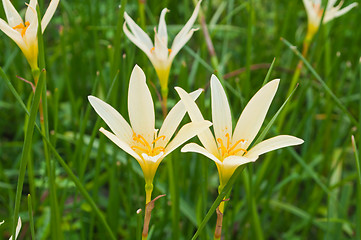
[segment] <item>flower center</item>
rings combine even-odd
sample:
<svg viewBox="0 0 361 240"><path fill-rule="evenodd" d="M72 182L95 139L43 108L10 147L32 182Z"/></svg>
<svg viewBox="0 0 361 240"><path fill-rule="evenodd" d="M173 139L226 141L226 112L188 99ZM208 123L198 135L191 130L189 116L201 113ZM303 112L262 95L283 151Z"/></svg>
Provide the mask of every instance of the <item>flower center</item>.
<svg viewBox="0 0 361 240"><path fill-rule="evenodd" d="M243 139L241 139L236 142L232 145L231 143L229 134L227 133L226 135L227 141L226 145L224 144L222 139L221 138L217 138L217 142L219 143L219 147L217 148L221 151L222 157L223 159L229 156L234 155L239 152L242 151L247 154L247 150L241 147L246 141Z"/></svg>
<svg viewBox="0 0 361 240"><path fill-rule="evenodd" d="M323 14L324 9L320 7L320 4L317 4L313 3L313 7L319 17L321 18Z"/></svg>
<svg viewBox="0 0 361 240"><path fill-rule="evenodd" d="M155 49L155 47L152 47L150 51L152 54ZM172 51L172 49L168 49L168 50L169 55Z"/></svg>
<svg viewBox="0 0 361 240"><path fill-rule="evenodd" d="M134 131L133 133L133 139L135 142L140 144L142 146L134 146L130 147L135 151L138 150L148 155L149 156L155 156L162 152L164 152L164 147L154 147L157 141L158 141L161 139L165 140L165 136L164 135L157 137L149 144L142 135L138 134L138 136Z"/></svg>
<svg viewBox="0 0 361 240"><path fill-rule="evenodd" d="M25 23L25 27L23 23L21 23L18 25L14 27L13 28L13 29L18 30L22 31L21 32L21 36L23 37L24 36L26 31L30 24L27 20Z"/></svg>

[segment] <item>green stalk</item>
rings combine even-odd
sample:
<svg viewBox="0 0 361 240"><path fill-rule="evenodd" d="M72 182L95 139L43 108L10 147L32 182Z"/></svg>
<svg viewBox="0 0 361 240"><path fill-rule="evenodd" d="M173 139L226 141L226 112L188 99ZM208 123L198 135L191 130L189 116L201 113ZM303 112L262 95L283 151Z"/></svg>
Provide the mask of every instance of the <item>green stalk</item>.
<svg viewBox="0 0 361 240"><path fill-rule="evenodd" d="M216 199L213 203L211 207L202 221L197 230L193 236L191 240L193 240L197 239L197 238L213 214L216 210L217 206L218 207L225 197L231 190L231 189L239 175L243 170L244 168L244 166L239 166L235 171L232 176L229 180L228 182L221 191L217 198Z"/></svg>
<svg viewBox="0 0 361 240"><path fill-rule="evenodd" d="M112 240L116 240L116 239L111 229L105 219L105 218L99 208L98 208L93 200L81 182L75 175L53 146L51 144L48 138L43 134L41 134L43 138L47 144L50 150L68 175L69 177L73 182L77 188L91 207L93 209L100 220L109 236Z"/></svg>
<svg viewBox="0 0 361 240"><path fill-rule="evenodd" d="M32 239L35 239L35 235L34 224L33 216L32 201L31 196L32 195L28 194L28 212L29 216L30 226L31 235Z"/></svg>
<svg viewBox="0 0 361 240"><path fill-rule="evenodd" d="M281 37L281 41L285 43L302 61L305 65L315 77L327 94L329 94L338 107L344 112L352 123L353 124L358 125L358 122L351 114L343 104L336 96L318 74L311 65L293 45L285 39Z"/></svg>
<svg viewBox="0 0 361 240"><path fill-rule="evenodd" d="M49 149L45 141L43 139L45 162L46 160L46 165L49 182L49 187L51 214L51 226L52 230L51 233L53 239L63 239L63 235L62 233L59 212L57 199L55 179L55 166L52 166ZM44 135L49 139L49 130L48 113L47 98L46 75L44 70L44 83L42 91L41 105L39 107L40 117L40 121L42 133ZM39 59L39 63L40 69L46 69L45 64L45 55L43 37L41 29L41 22L39 6L37 6L37 13L39 25L38 28L38 37ZM37 83L38 74L37 71L33 71L33 75L36 85Z"/></svg>
<svg viewBox="0 0 361 240"><path fill-rule="evenodd" d="M176 163L173 158L169 158L167 162L167 166L169 175L169 185L171 196L171 206L172 226L172 239L174 240L178 240L180 235L179 232L179 220L180 222L179 215L179 196L178 191L179 187L177 179L176 169L179 169L179 166L174 166Z"/></svg>
<svg viewBox="0 0 361 240"><path fill-rule="evenodd" d="M15 234L21 199L23 185L25 176L26 168L30 152L35 122L40 101L40 99L45 80L43 73L41 73L33 98L30 110L30 114L29 119L24 127L25 131L25 136L22 153L20 162L20 166L16 192L14 212L13 221L12 235L15 236Z"/></svg>
<svg viewBox="0 0 361 240"><path fill-rule="evenodd" d="M140 25L143 30L145 30L145 8L146 0L138 0L139 6L139 11L140 21Z"/></svg>

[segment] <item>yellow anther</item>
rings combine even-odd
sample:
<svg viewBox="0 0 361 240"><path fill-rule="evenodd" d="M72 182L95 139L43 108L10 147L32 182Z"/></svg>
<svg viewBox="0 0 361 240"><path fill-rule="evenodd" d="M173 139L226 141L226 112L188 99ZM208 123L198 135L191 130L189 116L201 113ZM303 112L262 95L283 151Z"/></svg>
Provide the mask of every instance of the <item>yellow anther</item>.
<svg viewBox="0 0 361 240"><path fill-rule="evenodd" d="M168 49L168 50L169 55L172 51L172 49Z"/></svg>
<svg viewBox="0 0 361 240"><path fill-rule="evenodd" d="M152 53L155 49L155 47L152 47L150 51Z"/></svg>
<svg viewBox="0 0 361 240"><path fill-rule="evenodd" d="M240 140L239 140L228 150L231 151L241 142L244 142L246 140L242 139Z"/></svg>
<svg viewBox="0 0 361 240"><path fill-rule="evenodd" d="M158 152L164 152L164 147L157 147L153 148L155 143L161 139L165 140L165 136L163 135L158 137L151 142L151 144L149 144L145 138L141 135L139 134L137 135L134 131L133 134L133 140L137 143L141 144L143 146L132 146L131 148L135 151L137 150L147 154L149 156L154 156L158 154L160 153Z"/></svg>
<svg viewBox="0 0 361 240"><path fill-rule="evenodd" d="M16 30L17 29L21 29L21 34L22 38L24 36L26 31L30 24L27 20L25 23L25 27L23 23L21 23L17 25L14 27L12 28Z"/></svg>
<svg viewBox="0 0 361 240"><path fill-rule="evenodd" d="M148 152L148 149L143 148L138 146L133 146L131 147L135 152L135 150L139 150L144 152Z"/></svg>
<svg viewBox="0 0 361 240"><path fill-rule="evenodd" d="M230 155L234 155L240 151L244 151L246 155L248 151L246 149L240 148L230 153Z"/></svg>
<svg viewBox="0 0 361 240"><path fill-rule="evenodd" d="M231 155L235 155L237 153L241 151L244 151L244 153L247 153L247 150L243 148L239 147L237 147L240 143L244 143L246 141L243 139L239 140L232 146L230 139L230 135L228 133L224 136L227 138L227 148L224 144L222 139L221 138L217 138L217 141L219 144L218 150L220 150L223 158L225 158Z"/></svg>

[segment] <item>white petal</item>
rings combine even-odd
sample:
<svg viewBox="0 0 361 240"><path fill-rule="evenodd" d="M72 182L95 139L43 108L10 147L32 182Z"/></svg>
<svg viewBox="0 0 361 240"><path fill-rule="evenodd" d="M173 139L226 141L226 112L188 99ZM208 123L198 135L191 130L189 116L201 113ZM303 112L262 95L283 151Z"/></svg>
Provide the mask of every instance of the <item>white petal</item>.
<svg viewBox="0 0 361 240"><path fill-rule="evenodd" d="M326 9L329 9L334 6L337 1L338 0L328 0L328 1ZM341 2L343 2L342 0Z"/></svg>
<svg viewBox="0 0 361 240"><path fill-rule="evenodd" d="M163 62L167 61L169 53L168 54L168 50L167 43L162 40L159 36L157 32L155 30L155 34L154 51L151 53L155 55L157 59Z"/></svg>
<svg viewBox="0 0 361 240"><path fill-rule="evenodd" d="M10 1L11 0L2 0L3 4L3 6L7 19L7 21L10 27L14 27L22 23L22 24L24 23L21 17Z"/></svg>
<svg viewBox="0 0 361 240"><path fill-rule="evenodd" d="M175 87L176 90L182 100L189 115L193 123L194 122L203 121L204 119L198 107L189 94L182 89L183 88ZM218 156L219 152L217 148L217 145L214 139L212 132L207 128L207 129L198 134L198 137L202 143L205 148L211 153L216 156Z"/></svg>
<svg viewBox="0 0 361 240"><path fill-rule="evenodd" d="M13 238L16 240L20 232L22 224L21 219L19 216L18 221L16 229L15 238ZM12 235L9 239L10 240L12 240L13 239Z"/></svg>
<svg viewBox="0 0 361 240"><path fill-rule="evenodd" d="M37 2L37 0L30 0L29 5L28 3L28 7L26 11L25 18L25 22L29 22L30 24L34 21L38 21L37 16L36 8Z"/></svg>
<svg viewBox="0 0 361 240"><path fill-rule="evenodd" d="M133 69L131 75L129 84L128 99L128 108L129 116L132 128L135 133L142 135L149 144L153 141L154 136L155 122L155 118L154 107L152 97L150 92L146 84L146 78L144 73L142 69L137 65Z"/></svg>
<svg viewBox="0 0 361 240"><path fill-rule="evenodd" d="M258 156L252 157L248 157L232 155L223 160L223 170L227 171L232 170L233 170L232 175L234 171L238 166L251 162L255 162L258 158Z"/></svg>
<svg viewBox="0 0 361 240"><path fill-rule="evenodd" d="M145 153L143 153L141 154L143 158L146 161L144 162L148 162L157 163L159 161L161 161L164 157L163 158L164 152L160 152L158 155L154 156L149 156Z"/></svg>
<svg viewBox="0 0 361 240"><path fill-rule="evenodd" d="M168 37L166 24L165 19L165 15L169 10L166 8L164 8L161 13L159 22L158 31L158 37L165 43L166 47L168 42Z"/></svg>
<svg viewBox="0 0 361 240"><path fill-rule="evenodd" d="M353 3L336 12L335 17L335 18L341 16L345 14L353 8L358 6L358 3L354 2L356 3Z"/></svg>
<svg viewBox="0 0 361 240"><path fill-rule="evenodd" d="M26 46L21 35L18 31L15 30L11 27L2 19L0 19L0 30L1 30L17 44L21 48L25 48Z"/></svg>
<svg viewBox="0 0 361 240"><path fill-rule="evenodd" d="M198 28L196 29L192 29L182 38L177 41L174 41L171 48L171 52L169 56L169 61L173 61L174 58L181 49L189 40L192 36L194 32L198 30Z"/></svg>
<svg viewBox="0 0 361 240"><path fill-rule="evenodd" d="M88 96L88 99L94 109L97 113L106 123L109 127L117 136L120 139L128 144L132 142L132 138L133 132L130 126L118 111L115 110L112 106L101 100L100 99L93 96Z"/></svg>
<svg viewBox="0 0 361 240"><path fill-rule="evenodd" d="M182 127L174 138L167 146L165 150L165 156L172 152L174 150L185 142L192 138L212 125L212 123L204 120L204 121L197 122L193 122L186 124Z"/></svg>
<svg viewBox="0 0 361 240"><path fill-rule="evenodd" d="M59 3L59 0L51 0L51 1L43 17L41 22L42 32L44 32L48 24L52 18L56 10Z"/></svg>
<svg viewBox="0 0 361 240"><path fill-rule="evenodd" d="M192 152L199 153L207 157L212 160L216 163L218 164L222 164L222 162L215 156L204 148L198 145L199 144L192 143L190 143L186 145L181 149L181 152Z"/></svg>
<svg viewBox="0 0 361 240"><path fill-rule="evenodd" d="M280 135L275 137L274 137L261 142L252 148L245 156L245 157L249 158L253 158L265 153L271 151L281 148L291 146L302 144L304 142L303 140L293 136L285 135Z"/></svg>
<svg viewBox="0 0 361 240"><path fill-rule="evenodd" d="M120 139L115 135L112 133L108 131L103 128L100 128L99 131L103 133L106 136L120 148L136 159L142 166L144 163L140 156L133 150L129 144L125 142Z"/></svg>
<svg viewBox="0 0 361 240"><path fill-rule="evenodd" d="M220 138L224 144L227 142L226 134L229 134L230 139L232 136L232 119L229 105L226 94L220 82L216 76L212 74L211 79L211 93L212 115L213 127L216 139Z"/></svg>
<svg viewBox="0 0 361 240"><path fill-rule="evenodd" d="M129 27L132 32L136 38L142 42L149 50L153 47L153 44L151 40L147 34L139 27L129 15L125 12L124 11L124 16L125 20ZM124 27L123 28L124 30Z"/></svg>
<svg viewBox="0 0 361 240"><path fill-rule="evenodd" d="M177 128L182 120L186 112L186 110L184 105L180 100L170 111L166 117L159 131L158 136L162 136L166 137L164 139L160 139L156 142L156 146L155 147L161 146L165 146L172 137ZM193 100L196 100L201 93L203 89L198 89L190 94Z"/></svg>
<svg viewBox="0 0 361 240"><path fill-rule="evenodd" d="M180 42L182 42L182 40L188 33L191 29L194 23L197 18L200 7L201 1L199 1L196 6L194 11L192 14L192 15L188 21L178 34L176 36L174 39L172 46L172 50L173 50L173 46L178 45L177 43ZM189 40L188 38L187 42ZM183 46L185 44L184 42Z"/></svg>
<svg viewBox="0 0 361 240"><path fill-rule="evenodd" d="M37 18L37 14L36 10L33 6L29 5L27 11L27 15L31 15L31 21L29 21L30 24L28 28L27 28L24 36L26 44L29 46L34 45L38 45L37 40L38 22ZM30 3L34 4L35 3L36 5L36 0L34 0ZM28 13L29 10L29 13L31 10L32 14Z"/></svg>
<svg viewBox="0 0 361 240"><path fill-rule="evenodd" d="M125 22L123 26L123 30L126 35L129 39L131 41L146 54L152 62L153 56L151 53L151 48L153 48L153 44L152 43L151 47L147 46L146 44L131 33L128 29Z"/></svg>
<svg viewBox="0 0 361 240"><path fill-rule="evenodd" d="M242 113L238 121L233 134L232 141L233 143L243 138L246 142L244 146L246 149L251 143L257 134L264 120L268 110L277 90L279 82L279 78L268 83L259 90L252 98L248 103Z"/></svg>
<svg viewBox="0 0 361 240"><path fill-rule="evenodd" d="M317 14L313 6L313 5L312 1L308 0L303 0L303 1L306 11L309 23L311 23L313 25L318 26L319 24L320 19Z"/></svg>

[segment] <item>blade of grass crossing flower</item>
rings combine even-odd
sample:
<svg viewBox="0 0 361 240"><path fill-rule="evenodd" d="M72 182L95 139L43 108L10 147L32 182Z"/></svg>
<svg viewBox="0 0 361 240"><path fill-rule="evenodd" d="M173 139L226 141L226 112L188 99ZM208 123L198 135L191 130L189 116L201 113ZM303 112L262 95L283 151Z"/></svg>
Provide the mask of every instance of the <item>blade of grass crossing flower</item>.
<svg viewBox="0 0 361 240"><path fill-rule="evenodd" d="M23 145L22 155L21 156L19 173L16 192L14 212L13 220L12 235L15 236L15 234L19 212L22 193L23 186L28 158L30 153L33 134L36 116L37 116L37 111L39 106L40 100L41 95L45 80L43 71L41 72L38 84L34 94L33 99L30 110L30 115L28 120L24 128L25 132L25 137Z"/></svg>
<svg viewBox="0 0 361 240"><path fill-rule="evenodd" d="M30 194L28 194L28 212L29 216L30 226L31 235L32 239L36 239L35 236L34 224L33 215L32 203L32 199Z"/></svg>
<svg viewBox="0 0 361 240"><path fill-rule="evenodd" d="M193 240L197 239L197 238L209 220L210 218L216 210L216 209L224 198L230 191L232 187L239 175L243 170L244 169L244 165L240 165L235 171L230 179L221 192L213 203L211 207L202 221L198 228L196 232L193 236L191 240Z"/></svg>
<svg viewBox="0 0 361 240"><path fill-rule="evenodd" d="M285 101L281 106L274 116L272 118L269 123L268 123L264 129L254 142L253 146L254 146L259 143L263 140L270 129L274 123L278 116L284 108L295 92L298 86L297 85Z"/></svg>
<svg viewBox="0 0 361 240"><path fill-rule="evenodd" d="M274 58L269 69L262 85L263 86L269 81L274 65L276 58ZM293 91L292 92L293 94Z"/></svg>
<svg viewBox="0 0 361 240"><path fill-rule="evenodd" d="M358 125L357 121L351 114L343 104L336 96L319 75L314 69L311 65L302 55L297 49L297 48L290 43L290 42L283 38L281 38L281 41L285 43L296 55L298 57L302 60L305 65L315 77L321 85L324 90L328 93L339 108L347 115L349 119L353 124Z"/></svg>

